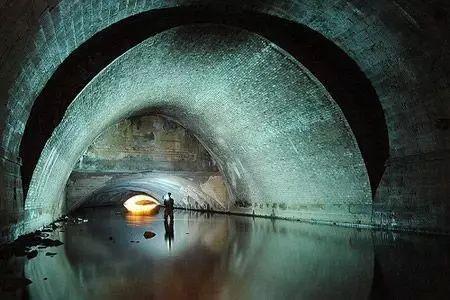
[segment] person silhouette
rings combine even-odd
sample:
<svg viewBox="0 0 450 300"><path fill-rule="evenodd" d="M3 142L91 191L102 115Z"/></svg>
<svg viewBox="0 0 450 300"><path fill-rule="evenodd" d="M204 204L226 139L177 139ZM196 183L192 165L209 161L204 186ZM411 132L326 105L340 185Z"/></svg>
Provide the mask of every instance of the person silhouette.
<svg viewBox="0 0 450 300"><path fill-rule="evenodd" d="M172 242L174 239L174 231L173 224L173 220L172 218L169 222L166 218L164 221L165 233L164 238L168 245L169 250L171 250Z"/></svg>
<svg viewBox="0 0 450 300"><path fill-rule="evenodd" d="M174 204L174 200L171 196L171 195L170 191L167 195L164 196L164 219L166 222L168 218L170 218L172 223L173 221L173 216Z"/></svg>

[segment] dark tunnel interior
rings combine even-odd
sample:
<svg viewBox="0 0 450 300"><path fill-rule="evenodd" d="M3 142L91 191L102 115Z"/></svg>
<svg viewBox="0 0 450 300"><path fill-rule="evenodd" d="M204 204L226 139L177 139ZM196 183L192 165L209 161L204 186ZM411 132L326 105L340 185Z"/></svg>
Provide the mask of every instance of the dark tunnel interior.
<svg viewBox="0 0 450 300"><path fill-rule="evenodd" d="M450 116L450 0L393 0L371 1L349 0L170 0L18 0L0 2L0 299L339 299L447 299L450 295L450 139L448 132Z"/></svg>
<svg viewBox="0 0 450 300"><path fill-rule="evenodd" d="M193 7L187 8L165 9L143 13L123 20L96 34L72 53L58 68L37 98L31 110L20 147L24 193L26 194L31 177L45 143L61 120L68 106L85 85L102 69L127 50L152 35L176 26L197 23L210 23L231 25L260 34L290 53L310 70L324 85L343 112L355 136L367 168L373 196L376 191L384 171L386 161L389 155L389 141L384 114L376 93L370 82L354 61L334 44L318 33L302 25L268 15L246 12L222 11Z"/></svg>

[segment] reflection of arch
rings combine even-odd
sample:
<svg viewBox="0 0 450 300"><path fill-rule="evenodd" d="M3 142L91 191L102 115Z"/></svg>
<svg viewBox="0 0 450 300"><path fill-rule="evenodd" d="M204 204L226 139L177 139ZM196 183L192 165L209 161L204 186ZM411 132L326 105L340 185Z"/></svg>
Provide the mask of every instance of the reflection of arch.
<svg viewBox="0 0 450 300"><path fill-rule="evenodd" d="M366 165L373 194L381 179L389 150L389 144L384 114L375 91L369 81L353 60L335 45L318 33L304 26L275 17L251 12L228 14L216 11L187 8L177 8L148 12L129 18L117 23L97 34L80 47L65 61L60 65L34 103L25 130L20 147L20 155L23 161L22 170L24 190L26 194L34 169L45 143L61 120L69 104L87 83L105 66L125 51L153 34L181 24L211 22L231 25L247 29L266 37L290 53L311 71L322 83L340 107L354 134Z"/></svg>
<svg viewBox="0 0 450 300"><path fill-rule="evenodd" d="M34 278L55 278L59 274L67 274L63 284L54 285L51 290L51 296L62 299L69 291L81 297L89 290L90 294L83 298L107 298L122 296L140 298L144 295L154 295L157 288L156 298L184 298L194 285L196 291L206 291L202 287L229 291L226 298L233 299L247 298L252 299L279 297L281 290L286 298L368 298L373 275L374 248L369 231L356 232L354 228L336 228L283 221L277 221L278 235L272 232L271 220L260 218L255 219L236 216L215 215L212 220L197 212L178 212L176 222L176 238L171 256L167 257L164 242L141 243L139 247L130 247L127 237L142 237L143 226L153 229L160 236L164 231L162 221L142 217L141 222L126 222L142 226L117 226L120 216L115 215L112 222L97 222L102 219L111 220L110 210L97 210L95 216L97 220L86 223L83 235L79 235L79 227L67 226L65 234L72 238L65 240L65 251L54 257L59 263L48 264L47 260L38 260L25 266L25 275ZM33 283L30 287L30 296L39 299L49 299L48 289ZM166 292L167 285L175 281L184 283L172 295ZM265 288L252 289L253 285L247 280L254 280L266 284ZM124 278L133 278L136 273L147 282L143 286L139 280L120 280ZM125 239L126 243L117 243L113 248L108 237L112 235L115 240ZM84 280L87 286L80 290L80 280ZM224 276L232 276L232 280L217 280ZM336 272L345 272L346 276L336 276ZM216 285L229 287L221 289ZM353 245L349 240L357 240ZM100 271L91 272L92 268ZM108 286L112 288L96 288ZM147 267L152 262L152 268Z"/></svg>
<svg viewBox="0 0 450 300"><path fill-rule="evenodd" d="M149 39L127 52L101 72L82 92L68 109L64 118L48 141L33 175L26 204L27 209L41 212L40 219L33 219L34 223L45 223L61 213L60 201L67 178L82 152L103 129L124 117L149 108L180 121L183 126L192 130L208 148L230 182L237 199L244 200L245 206L231 208L248 213L249 205L260 214L271 214L275 208L278 215L299 218L311 218L349 222L360 220L365 215L349 214L349 205L371 205L371 193L367 173L358 146L342 112L320 83L301 65L289 55L268 41L252 33L228 27L208 25L174 28Z"/></svg>

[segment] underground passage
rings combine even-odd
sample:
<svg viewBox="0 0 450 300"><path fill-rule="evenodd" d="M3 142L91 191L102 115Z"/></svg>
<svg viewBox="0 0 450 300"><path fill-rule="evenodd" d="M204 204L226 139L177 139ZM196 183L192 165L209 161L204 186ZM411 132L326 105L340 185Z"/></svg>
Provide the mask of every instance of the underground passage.
<svg viewBox="0 0 450 300"><path fill-rule="evenodd" d="M0 165L0 299L444 299L450 297L450 105L449 1L439 0L429 2L384 0L372 3L353 0L322 1L306 0L191 1L97 0L19 0L0 3Z"/></svg>

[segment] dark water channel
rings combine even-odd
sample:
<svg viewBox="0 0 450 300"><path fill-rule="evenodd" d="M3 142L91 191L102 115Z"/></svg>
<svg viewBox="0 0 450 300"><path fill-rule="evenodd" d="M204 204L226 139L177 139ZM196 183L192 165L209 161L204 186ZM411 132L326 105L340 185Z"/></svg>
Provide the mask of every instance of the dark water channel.
<svg viewBox="0 0 450 300"><path fill-rule="evenodd" d="M44 248L34 259L22 259L23 275L33 281L19 295L24 298L39 299L375 299L387 298L406 299L412 298L441 299L450 297L450 238L401 233L385 232L315 225L289 221L181 211L176 211L173 227L164 223L161 214L151 217L128 216L119 208L97 208L77 212L89 222L67 225L52 234L65 244L52 249L54 256L46 256ZM157 234L148 240L143 236L146 230ZM3 294L2 299L13 294Z"/></svg>

